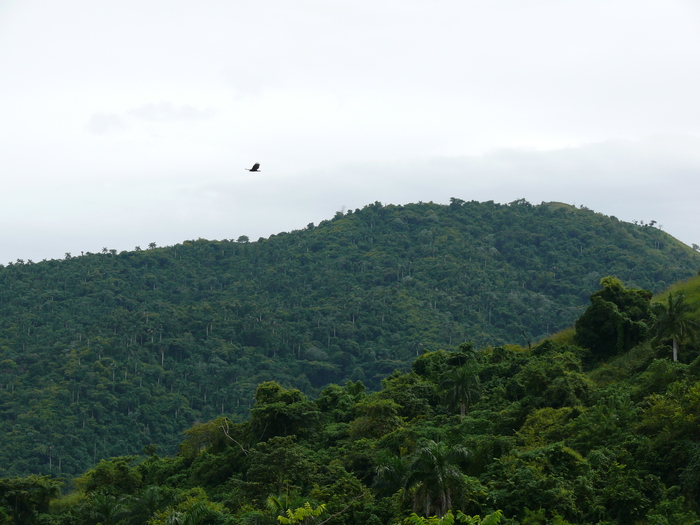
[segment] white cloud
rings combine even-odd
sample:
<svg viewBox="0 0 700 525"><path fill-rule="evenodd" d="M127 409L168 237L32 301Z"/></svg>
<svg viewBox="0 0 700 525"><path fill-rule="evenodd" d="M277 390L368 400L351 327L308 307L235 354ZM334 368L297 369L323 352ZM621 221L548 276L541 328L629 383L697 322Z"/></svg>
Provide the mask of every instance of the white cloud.
<svg viewBox="0 0 700 525"><path fill-rule="evenodd" d="M152 122L192 121L211 118L216 115L217 111L211 108L203 109L199 109L187 104L176 106L172 102L163 101L158 103L151 103L126 111L127 115L133 116L137 118Z"/></svg>
<svg viewBox="0 0 700 525"><path fill-rule="evenodd" d="M699 242L694 225L700 222L693 200L697 193L700 71L690 65L700 63L700 10L691 0L543 1L524 3L513 0L487 2L390 0L331 3L318 0L247 2L216 0L193 3L76 0L69 3L29 0L0 6L0 70L4 72L0 110L4 202L0 212L0 259L56 257L71 251L178 242L189 237L262 236L325 219L344 206L356 208L371 202L448 201L449 197L507 202L523 197L535 203L551 200L580 204L626 220L655 220L686 242ZM243 169L261 161L264 173L253 176Z"/></svg>
<svg viewBox="0 0 700 525"><path fill-rule="evenodd" d="M96 113L91 116L87 125L87 129L91 134L102 135L111 132L124 130L124 123L121 117L113 113Z"/></svg>

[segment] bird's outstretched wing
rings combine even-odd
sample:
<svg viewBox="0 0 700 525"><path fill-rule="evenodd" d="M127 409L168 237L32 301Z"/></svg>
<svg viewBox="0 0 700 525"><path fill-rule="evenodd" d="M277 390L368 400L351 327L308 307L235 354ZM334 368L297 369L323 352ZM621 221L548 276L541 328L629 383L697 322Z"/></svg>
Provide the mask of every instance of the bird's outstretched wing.
<svg viewBox="0 0 700 525"><path fill-rule="evenodd" d="M260 164L259 163L255 163L252 168L248 169L247 167L246 170L253 172L259 171Z"/></svg>

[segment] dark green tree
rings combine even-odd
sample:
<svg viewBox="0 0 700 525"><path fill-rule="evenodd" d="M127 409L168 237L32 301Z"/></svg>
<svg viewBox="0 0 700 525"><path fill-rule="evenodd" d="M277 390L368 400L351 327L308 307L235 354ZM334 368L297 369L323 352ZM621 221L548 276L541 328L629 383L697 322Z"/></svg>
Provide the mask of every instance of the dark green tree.
<svg viewBox="0 0 700 525"><path fill-rule="evenodd" d="M88 523L96 525L122 525L127 515L127 509L122 499L112 494L104 493L93 493L84 507L84 515L87 519Z"/></svg>
<svg viewBox="0 0 700 525"><path fill-rule="evenodd" d="M315 403L310 402L302 392L296 389L286 389L275 382L265 382L258 386L255 398L255 404L251 410L251 424L256 438L262 441L274 436L306 435L313 432L317 427L320 420L320 413Z"/></svg>
<svg viewBox="0 0 700 525"><path fill-rule="evenodd" d="M32 525L38 523L39 515L48 511L50 500L58 496L60 491L61 483L46 476L30 476L26 478L0 478L0 508L11 521L3 521L3 523Z"/></svg>
<svg viewBox="0 0 700 525"><path fill-rule="evenodd" d="M655 329L658 339L671 339L673 350L673 361L678 361L679 345L690 340L694 340L700 327L700 323L692 316L693 310L688 302L686 302L684 294L680 293L674 295L672 291L668 296L666 303L654 303L654 310L656 317Z"/></svg>
<svg viewBox="0 0 700 525"><path fill-rule="evenodd" d="M461 419L465 417L467 409L480 394L480 383L477 368L473 365L465 365L447 372L440 386L445 392L445 399L449 406L453 408L459 407Z"/></svg>
<svg viewBox="0 0 700 525"><path fill-rule="evenodd" d="M591 295L591 304L575 324L575 342L590 351L590 360L595 361L627 351L647 337L654 319L650 302L652 294L647 290L625 288L619 279L612 277L605 277L599 282L603 289Z"/></svg>
<svg viewBox="0 0 700 525"><path fill-rule="evenodd" d="M177 498L176 491L168 487L164 487L153 485L142 490L138 493L130 497L126 498L123 502L126 508L125 516L123 520L124 525L140 525L148 522L154 516L157 511L161 511L168 507L177 503Z"/></svg>
<svg viewBox="0 0 700 525"><path fill-rule="evenodd" d="M406 489L412 494L414 512L422 511L425 517L436 515L443 516L456 504L464 503L460 499L464 495L465 479L462 467L468 456L467 450L460 446L450 446L445 443L428 440L421 444L414 454L408 466L408 471L405 482Z"/></svg>
<svg viewBox="0 0 700 525"><path fill-rule="evenodd" d="M390 496L395 493L403 487L408 473L408 464L405 458L394 454L384 454L377 459L377 463L375 471L374 488L383 496Z"/></svg>

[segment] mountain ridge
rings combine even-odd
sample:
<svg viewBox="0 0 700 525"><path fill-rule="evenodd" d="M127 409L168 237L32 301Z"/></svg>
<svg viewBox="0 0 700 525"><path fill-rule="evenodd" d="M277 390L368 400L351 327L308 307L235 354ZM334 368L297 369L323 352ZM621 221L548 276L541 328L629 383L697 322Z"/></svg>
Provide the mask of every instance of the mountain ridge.
<svg viewBox="0 0 700 525"><path fill-rule="evenodd" d="M12 264L0 268L0 426L7 437L2 455L7 474L44 473L55 457L62 457L63 471L76 474L101 457L135 453L150 442L171 448L179 442L179 433L194 422L224 414L245 417L257 384L271 379L314 396L325 384L361 380L372 390L394 369L408 371L414 358L424 352L450 348L468 340L482 346L535 341L574 323L604 275L617 275L626 285L659 291L698 272L700 255L656 227L632 225L587 209L550 202L535 206L522 199L506 205L452 199L450 205L423 203L394 206L375 203L297 231L284 232L250 243L243 235L236 241L189 240L175 246L121 252L111 251L37 263Z"/></svg>

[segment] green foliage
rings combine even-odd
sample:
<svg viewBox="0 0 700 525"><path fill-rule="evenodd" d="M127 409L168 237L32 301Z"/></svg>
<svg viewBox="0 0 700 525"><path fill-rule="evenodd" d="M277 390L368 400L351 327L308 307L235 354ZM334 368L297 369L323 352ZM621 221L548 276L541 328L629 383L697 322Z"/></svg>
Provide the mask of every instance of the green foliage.
<svg viewBox="0 0 700 525"><path fill-rule="evenodd" d="M414 513L402 522L406 525L452 525L456 524L473 525L499 525L504 514L499 510L482 518L478 515L474 516L468 516L458 510L454 515L451 510L441 517L436 516L427 518L419 516Z"/></svg>
<svg viewBox="0 0 700 525"><path fill-rule="evenodd" d="M534 356L515 374L514 379L522 387L526 402L534 407L549 406L556 408L566 406L573 406L585 404L588 400L591 382L582 372L580 353L575 347L565 346L559 346L547 341L533 349Z"/></svg>
<svg viewBox="0 0 700 525"><path fill-rule="evenodd" d="M120 457L112 459L100 461L98 465L88 471L82 476L76 479L76 483L80 488L86 492L108 492L112 494L129 494L138 489L141 484L141 476L138 470L132 466L135 457Z"/></svg>
<svg viewBox="0 0 700 525"><path fill-rule="evenodd" d="M581 519L585 508L579 503L586 500L588 490L587 483L590 467L583 457L572 449L559 442L536 449L505 455L495 461L490 469L489 492L496 505L509 515L522 517L526 509L546 508L551 512L556 512L568 520L575 521Z"/></svg>
<svg viewBox="0 0 700 525"><path fill-rule="evenodd" d="M677 490L672 489L666 494L665 498L661 501L647 514L647 518L649 525L673 525L677 524L692 525L700 525L700 521L696 512L687 509L683 496L676 496Z"/></svg>
<svg viewBox="0 0 700 525"><path fill-rule="evenodd" d="M275 437L267 441L256 445L247 458L248 466L246 480L254 484L255 493L270 494L284 493L292 489L311 486L314 479L313 473L317 470L318 466L311 456L309 449L297 443L295 436Z"/></svg>
<svg viewBox="0 0 700 525"><path fill-rule="evenodd" d="M535 206L519 201L506 205L455 200L448 206L426 203L397 206L376 203L307 228L252 242L245 236L217 241L192 240L173 246L119 253L108 249L62 260L8 264L0 269L0 425L5 445L0 451L0 470L6 475L46 474L75 477L108 457L140 454L144 446L156 444L164 455L175 453L185 428L224 416L237 423L249 417L258 385L270 381L314 399L330 383L362 382L372 393L393 370L408 371L418 355L415 371L421 379L439 386L444 366L459 368L439 353L470 339L476 349L509 343L531 343L574 323L603 275L625 275L625 286L658 290L696 273L700 256L656 228L633 226L588 210L554 203ZM271 422L261 439L297 432L272 413L278 401L293 420L312 415L301 405L281 400L260 405L257 421ZM438 395L418 392L423 386L416 385L411 394L416 404L400 403L399 416L411 420L428 405L432 411L444 411ZM690 362L696 351L686 343L682 355ZM687 291L687 301L695 306L697 294ZM420 364L423 355L436 362Z"/></svg>
<svg viewBox="0 0 700 525"><path fill-rule="evenodd" d="M220 504L210 502L205 494L200 490L192 490L178 504L168 507L164 510L156 512L155 516L147 523L150 525L222 525L226 517Z"/></svg>
<svg viewBox="0 0 700 525"><path fill-rule="evenodd" d="M538 448L550 443L561 441L565 435L565 424L579 413L579 411L571 407L554 408L547 407L536 410L530 413L517 434L522 441L525 448L530 449Z"/></svg>
<svg viewBox="0 0 700 525"><path fill-rule="evenodd" d="M700 503L700 358L691 337L682 340L682 363L670 360L669 331L652 331L651 295L606 277L599 292L591 289L604 274L635 275L627 284L655 288L669 275L696 264L698 258L654 228L641 229L563 205L532 206L522 201L503 206L455 201L448 207L425 204L391 208L376 204L309 229L251 242L189 241L181 246L121 254L109 253L0 269L0 431L5 431L0 465L10 471L78 474L72 492L60 496L58 478L33 476L0 479L0 523L55 525L277 524L308 523L335 525L416 523L640 525L696 522ZM694 279L663 296L657 315L683 304L686 319L697 322L700 289ZM574 320L593 291L591 305L571 331L535 343L543 334ZM627 251L600 242L599 230ZM643 263L632 267L634 249L644 254ZM675 262L665 271L660 255ZM509 340L523 345L486 345ZM468 336L478 342L457 344Z"/></svg>
<svg viewBox="0 0 700 525"><path fill-rule="evenodd" d="M350 436L354 439L369 438L377 438L397 429L403 424L403 420L398 414L400 407L397 403L390 399L378 399L377 396L369 396L358 403L353 410L359 415L350 423L349 432Z"/></svg>
<svg viewBox="0 0 700 525"><path fill-rule="evenodd" d="M407 490L412 495L414 513L420 509L426 517L435 513L439 516L444 516L454 503L461 506L467 503L464 499L467 494L465 490L466 481L461 467L466 461L468 453L463 447L455 446L451 447L443 443L437 443L433 441L426 441L420 445L414 454L408 466L407 473L404 483Z"/></svg>
<svg viewBox="0 0 700 525"><path fill-rule="evenodd" d="M40 523L40 514L48 512L51 499L56 498L60 491L61 483L46 476L30 476L26 478L0 478L0 516L3 520L2 523L32 525Z"/></svg>
<svg viewBox="0 0 700 525"><path fill-rule="evenodd" d="M591 295L591 304L575 324L576 333L575 342L591 351L590 360L597 361L629 350L646 338L654 321L650 301L652 294L648 290L626 289L619 279L605 276L601 281L602 290Z"/></svg>
<svg viewBox="0 0 700 525"><path fill-rule="evenodd" d="M221 450L226 444L226 431L230 426L227 418L219 418L203 423L197 423L184 432L186 438L180 445L180 452L184 455L192 458L204 450Z"/></svg>
<svg viewBox="0 0 700 525"><path fill-rule="evenodd" d="M285 389L275 382L266 382L258 386L255 397L255 404L251 410L251 423L253 431L258 440L263 441L275 436L303 435L315 431L320 417L316 404L309 402L304 394L295 389Z"/></svg>
<svg viewBox="0 0 700 525"><path fill-rule="evenodd" d="M448 352L441 350L432 352L425 352L416 358L411 367L414 372L421 377L436 382L448 368Z"/></svg>
<svg viewBox="0 0 700 525"><path fill-rule="evenodd" d="M700 441L697 437L700 413L698 383L691 366L657 359L624 381L599 387L581 371L580 348L546 341L527 351L510 346L491 349L465 360L463 351L432 353L412 372L394 372L383 380L381 391L365 395L362 383L328 386L316 402L309 402L301 392L267 381L257 389L256 412L250 423L233 423L223 417L190 428L176 458L152 455L140 463L125 457L100 462L77 480L78 492L53 500L59 493L23 501L27 523L78 524L161 525L182 523L270 525L277 523L325 523L339 525L395 523L474 524L510 523L533 524L613 523L624 525L643 523L695 523L700 492ZM438 391L452 372L478 365L481 393L463 419L444 409ZM312 432L287 417L299 407L314 413ZM257 441L261 423L279 433ZM4 520L13 524L11 500L5 496ZM585 396L578 387L580 377L586 380ZM571 395L574 403L561 403ZM18 482L37 486L32 480Z"/></svg>
<svg viewBox="0 0 700 525"><path fill-rule="evenodd" d="M683 293L674 295L672 292L668 294L666 303L661 302L654 304L654 311L657 316L655 326L656 334L659 339L663 339L667 338L672 340L673 348L673 360L677 362L678 358L679 345L689 341L694 341L700 328L700 323L694 318L692 309L690 304L686 301Z"/></svg>
<svg viewBox="0 0 700 525"><path fill-rule="evenodd" d="M545 509L539 509L536 511L531 511L530 509L526 509L524 517L520 523L520 525L571 525L571 523L563 518L555 512L551 513L551 517L548 517Z"/></svg>
<svg viewBox="0 0 700 525"><path fill-rule="evenodd" d="M460 415L464 419L467 409L480 394L480 385L477 366L472 365L465 365L449 371L445 373L444 378L440 386L445 392L445 398L450 407L454 408L459 407Z"/></svg>
<svg viewBox="0 0 700 525"><path fill-rule="evenodd" d="M321 505L314 509L307 501L303 507L296 508L293 512L291 509L287 509L286 516L278 516L277 519L280 524L285 525L294 525L298 524L307 525L311 525L318 523L319 519L325 511L325 505Z"/></svg>
<svg viewBox="0 0 700 525"><path fill-rule="evenodd" d="M330 385L326 387L316 401L316 404L322 412L337 421L344 421L349 418L351 408L365 396L365 388L361 381L354 382L350 381L343 387L336 385Z"/></svg>
<svg viewBox="0 0 700 525"><path fill-rule="evenodd" d="M637 423L639 410L633 403L628 393L623 393L600 399L595 405L585 410L574 419L569 420L567 425L562 425L560 432L569 437L568 442L577 450L585 454L594 449L614 446L624 441L625 436L629 435L632 426Z"/></svg>

